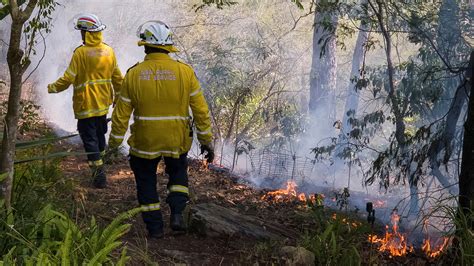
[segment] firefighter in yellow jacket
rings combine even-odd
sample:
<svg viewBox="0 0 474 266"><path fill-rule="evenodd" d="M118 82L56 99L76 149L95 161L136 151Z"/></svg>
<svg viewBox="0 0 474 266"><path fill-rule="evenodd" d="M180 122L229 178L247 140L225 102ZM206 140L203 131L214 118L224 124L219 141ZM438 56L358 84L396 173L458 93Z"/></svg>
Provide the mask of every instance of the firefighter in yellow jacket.
<svg viewBox="0 0 474 266"><path fill-rule="evenodd" d="M186 230L182 214L188 200L187 153L191 146L193 137L192 120L194 122L198 139L201 145L201 152L206 152L206 158L212 163L214 154L211 144L211 124L207 105L198 81L192 68L188 65L172 59L168 54L178 52L173 43L171 30L165 23L158 21L150 21L143 24L138 30L137 34L141 41L137 44L145 47L145 60L129 69L125 76L121 92L112 116L112 130L109 141L110 148L117 147L121 144L127 130L130 117L133 112L134 122L131 126L131 135L128 141L130 148L130 165L136 180L138 200L144 211L142 215L150 237L159 238L163 237L163 222L157 190L157 179L156 172L158 163L163 156L166 167L166 172L169 176L167 202L171 208L170 226L175 231L182 231Z"/></svg>
<svg viewBox="0 0 474 266"><path fill-rule="evenodd" d="M94 186L98 188L102 188L106 187L106 177L103 165L102 157L106 146L105 134L107 131L107 123L106 116L110 106L113 102L115 94L119 92L123 78L117 63L114 51L111 47L102 42L102 32L106 27L99 19L98 17L92 14L84 14L77 17L75 29L80 30L84 43L75 50L70 63L63 76L53 83L48 85L48 93L58 93L65 90L72 84L74 88L73 97L73 108L76 120L78 118L78 130L83 143L92 172Z"/></svg>

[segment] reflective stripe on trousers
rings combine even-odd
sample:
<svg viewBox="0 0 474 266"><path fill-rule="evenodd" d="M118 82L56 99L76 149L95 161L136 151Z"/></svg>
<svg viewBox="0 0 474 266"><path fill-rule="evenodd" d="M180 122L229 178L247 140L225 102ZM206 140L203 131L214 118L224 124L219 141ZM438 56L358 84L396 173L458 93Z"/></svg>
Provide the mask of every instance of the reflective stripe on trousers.
<svg viewBox="0 0 474 266"><path fill-rule="evenodd" d="M92 167L98 167L103 165L103 161L101 158L100 160L92 161L88 161L89 166Z"/></svg>
<svg viewBox="0 0 474 266"><path fill-rule="evenodd" d="M179 185L173 185L171 186L170 186L168 190L169 190L169 193L176 192L183 193L189 195L189 188L185 186Z"/></svg>
<svg viewBox="0 0 474 266"><path fill-rule="evenodd" d="M141 205L140 207L142 210L144 212L157 211L161 209L160 206L160 202L156 202L158 203L147 204L145 205Z"/></svg>

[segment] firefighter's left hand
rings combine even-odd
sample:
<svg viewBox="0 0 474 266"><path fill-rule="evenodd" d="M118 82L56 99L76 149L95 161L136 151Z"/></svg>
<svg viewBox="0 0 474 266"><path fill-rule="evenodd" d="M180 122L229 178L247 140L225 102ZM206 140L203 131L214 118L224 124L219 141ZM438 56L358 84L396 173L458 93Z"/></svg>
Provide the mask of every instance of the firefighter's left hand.
<svg viewBox="0 0 474 266"><path fill-rule="evenodd" d="M212 163L215 157L214 150L211 144L207 144L209 145L201 145L201 154L204 154L204 152L207 152L204 158L206 158L208 163Z"/></svg>

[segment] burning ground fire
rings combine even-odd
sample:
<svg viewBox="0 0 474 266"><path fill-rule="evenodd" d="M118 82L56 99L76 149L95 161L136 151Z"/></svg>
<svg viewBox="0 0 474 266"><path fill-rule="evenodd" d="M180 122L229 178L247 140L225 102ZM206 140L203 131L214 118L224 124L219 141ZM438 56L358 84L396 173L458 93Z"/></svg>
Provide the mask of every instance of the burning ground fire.
<svg viewBox="0 0 474 266"><path fill-rule="evenodd" d="M422 250L428 258L435 258L442 254L450 244L452 239L448 237L444 237L435 241L435 245L434 249L432 246L432 242L433 242L427 232L428 232L429 221L427 218L424 222L424 228L423 228L427 235L426 239L423 240L422 249Z"/></svg>
<svg viewBox="0 0 474 266"><path fill-rule="evenodd" d="M398 226L400 217L395 209L391 216L392 229L390 230L388 225L386 225L386 230L385 234L383 238L381 238L375 235L369 235L369 242L379 244L379 252L389 252L390 255L394 257L404 256L409 252L413 252L413 248L411 245L410 248L407 244L406 236L398 231Z"/></svg>
<svg viewBox="0 0 474 266"><path fill-rule="evenodd" d="M369 234L368 239L369 242L376 245L379 252L387 253L391 257L400 257L405 256L410 253L414 253L414 249L413 245L409 244L407 240L407 235L399 231L400 216L397 211L397 209L394 209L391 215L391 226L386 225L385 230L385 234L381 237L374 234ZM294 202L311 203L315 206L323 206L323 203L325 196L324 194L315 194L308 196L304 193L298 193L297 188L297 184L292 180L288 180L285 188L278 190L268 192L261 197L261 200L264 200L275 203L283 203ZM426 256L431 259L435 258L444 253L451 242L451 238L447 237L444 237L434 241L427 235L423 242L421 249ZM362 225L360 222L349 221L343 217L342 222L355 228ZM382 207L386 206L386 202L381 200L374 200L374 207ZM332 217L333 220L337 220L338 218L335 212ZM427 225L427 221L425 221L425 228Z"/></svg>
<svg viewBox="0 0 474 266"><path fill-rule="evenodd" d="M372 243L379 245L378 250L381 252L386 252L392 257L398 257L407 255L408 253L412 253L414 250L413 246L407 244L407 236L399 231L399 226L400 218L396 209L392 212L391 219L391 229L387 224L385 234L383 237L379 237L376 235L369 235L368 240L371 244ZM450 238L446 237L442 238L443 242L432 249L430 237L429 236L423 241L422 250L428 258L435 258L442 254L446 249L450 242Z"/></svg>
<svg viewBox="0 0 474 266"><path fill-rule="evenodd" d="M371 234L367 237L369 242L377 245L378 251L381 252L388 253L390 257L401 257L414 252L414 247L407 240L407 235L399 231L400 216L395 208L391 215L391 226L386 225L385 234L381 237ZM316 194L312 195L308 198L305 193L297 193L297 184L292 180L288 180L286 188L274 191L268 192L260 198L263 200L276 203L295 202L306 202L310 201L314 204L322 205L324 198L324 194ZM450 243L450 238L446 237L442 238L437 241L432 241L429 236L427 236L421 248L424 254L429 258L435 258L441 255L446 249ZM355 222L351 222L344 218L342 222L352 226L355 228L361 225ZM386 202L380 200L376 200L374 205L377 207L381 207L385 206ZM337 215L334 213L332 217L333 221L337 219ZM427 219L425 222L425 228L427 225Z"/></svg>
<svg viewBox="0 0 474 266"><path fill-rule="evenodd" d="M287 188L273 191L267 193L261 197L262 200L266 200L272 202L279 203L296 201L305 202L312 202L310 203L321 205L324 198L324 194L317 194L307 197L305 193L297 193L297 184L292 180L287 180Z"/></svg>

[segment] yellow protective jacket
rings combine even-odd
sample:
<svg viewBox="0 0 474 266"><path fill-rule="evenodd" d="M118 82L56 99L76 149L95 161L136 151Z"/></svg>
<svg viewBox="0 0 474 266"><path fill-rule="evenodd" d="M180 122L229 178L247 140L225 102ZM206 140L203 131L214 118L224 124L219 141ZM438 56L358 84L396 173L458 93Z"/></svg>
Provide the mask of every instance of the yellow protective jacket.
<svg viewBox="0 0 474 266"><path fill-rule="evenodd" d="M146 55L144 62L138 64L130 69L125 76L120 95L112 116L112 129L109 141L110 147L116 147L121 144L127 130L130 117L133 112L134 122L131 126L131 135L128 141L130 148L130 153L135 156L147 159L151 159L163 156L176 158L189 151L192 143L191 119L190 108L196 126L198 139L201 144L210 144L212 136L211 129L211 124L208 107L198 81L192 68L188 65L172 59L169 55L162 53L153 53Z"/></svg>
<svg viewBox="0 0 474 266"><path fill-rule="evenodd" d="M54 83L48 85L48 93L57 93L66 90L72 83L74 88L73 99L73 107L76 119L81 119L104 115L108 113L109 106L113 103L115 95L119 93L123 78L117 63L114 51L111 47L102 42L102 32L86 32L85 40L85 44L79 47L75 50L69 65L63 76Z"/></svg>

